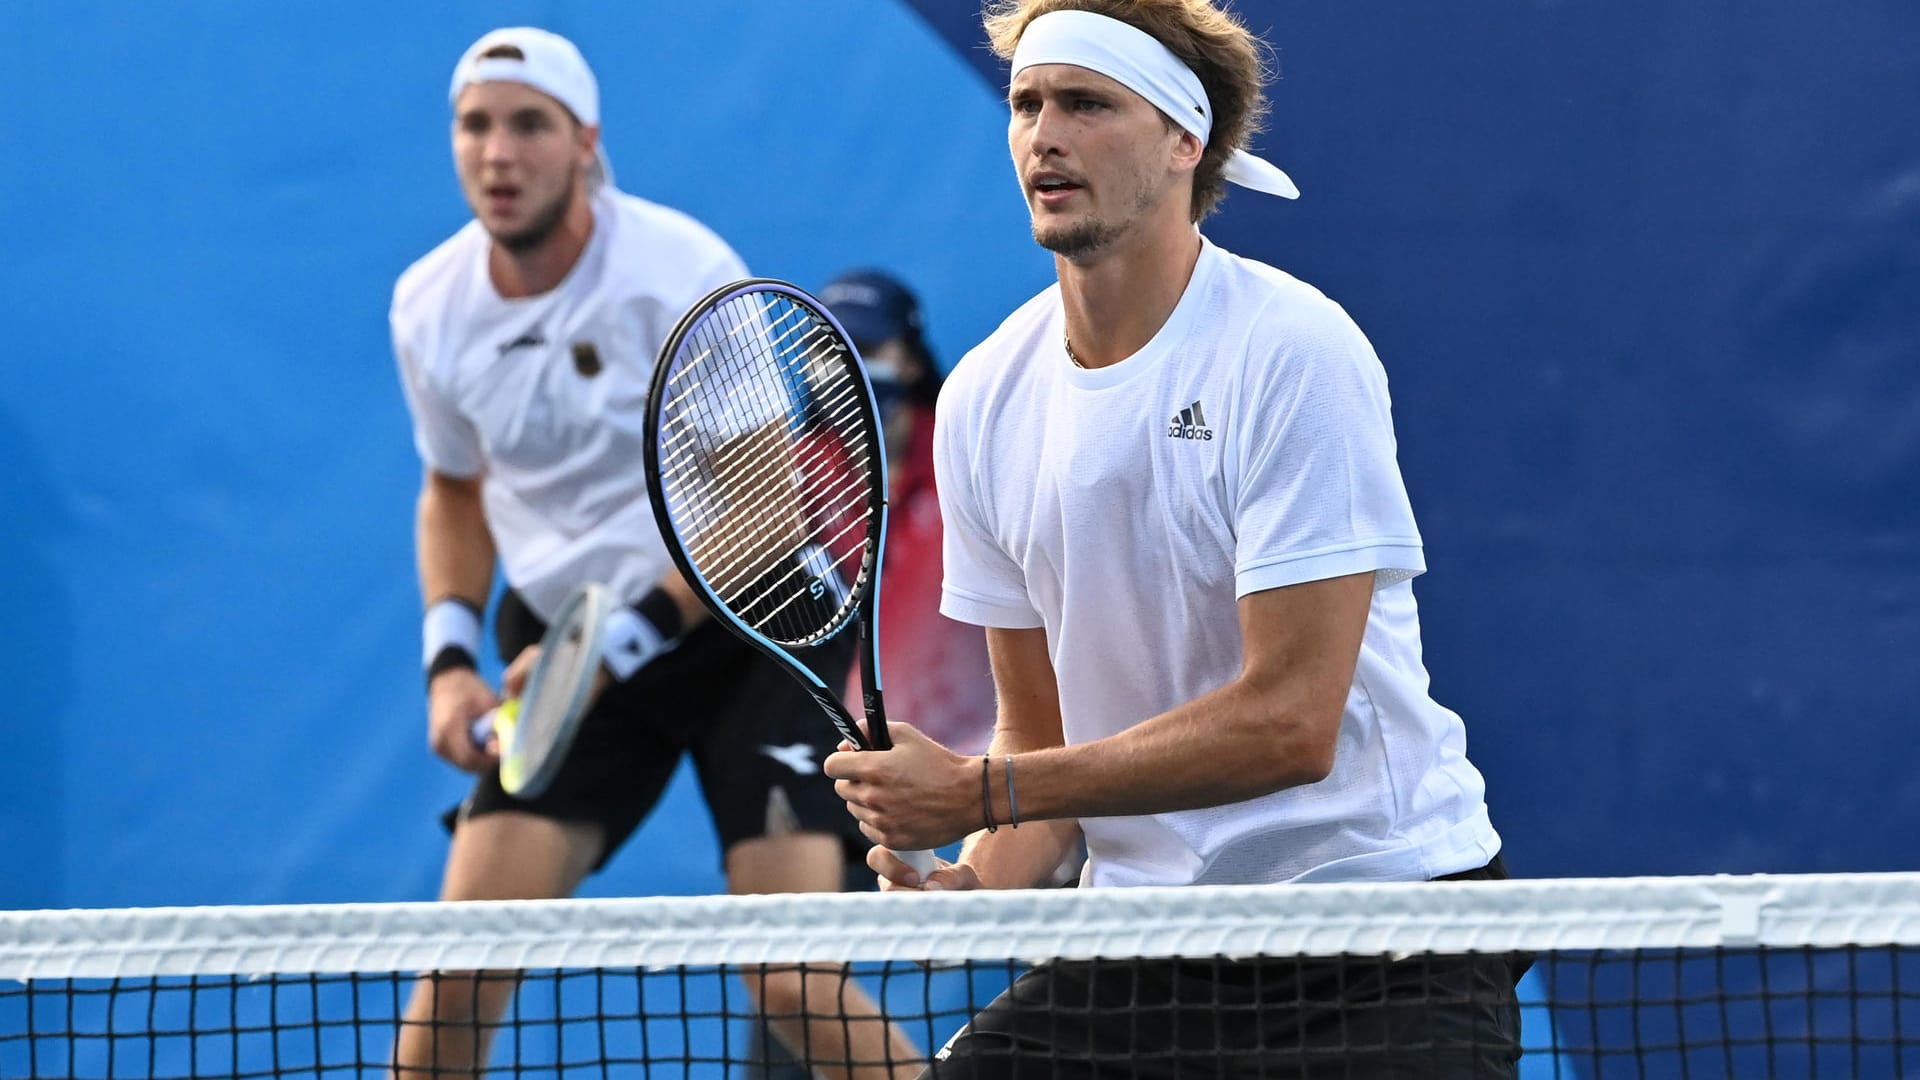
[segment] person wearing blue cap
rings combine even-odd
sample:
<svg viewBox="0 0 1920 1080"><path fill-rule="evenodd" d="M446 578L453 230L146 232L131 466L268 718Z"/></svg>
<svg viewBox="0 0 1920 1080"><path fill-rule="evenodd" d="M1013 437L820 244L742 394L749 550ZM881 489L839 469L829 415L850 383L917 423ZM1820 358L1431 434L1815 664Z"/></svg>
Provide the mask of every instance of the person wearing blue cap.
<svg viewBox="0 0 1920 1080"><path fill-rule="evenodd" d="M983 630L942 616L938 611L942 529L932 458L933 415L943 377L927 343L918 296L895 276L873 268L846 272L825 285L819 296L854 341L871 379L886 436L889 512L879 620L882 656L888 670L888 715L966 753L984 749L993 721L993 693Z"/></svg>

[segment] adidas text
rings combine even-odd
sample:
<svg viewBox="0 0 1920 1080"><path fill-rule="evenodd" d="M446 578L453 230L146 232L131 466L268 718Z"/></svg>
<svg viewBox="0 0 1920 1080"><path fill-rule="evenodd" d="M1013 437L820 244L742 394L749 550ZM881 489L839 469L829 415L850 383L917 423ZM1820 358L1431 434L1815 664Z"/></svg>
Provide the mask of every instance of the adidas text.
<svg viewBox="0 0 1920 1080"><path fill-rule="evenodd" d="M1206 425L1202 404L1197 400L1171 418L1168 434L1168 438L1208 441L1212 440L1214 434L1212 428Z"/></svg>

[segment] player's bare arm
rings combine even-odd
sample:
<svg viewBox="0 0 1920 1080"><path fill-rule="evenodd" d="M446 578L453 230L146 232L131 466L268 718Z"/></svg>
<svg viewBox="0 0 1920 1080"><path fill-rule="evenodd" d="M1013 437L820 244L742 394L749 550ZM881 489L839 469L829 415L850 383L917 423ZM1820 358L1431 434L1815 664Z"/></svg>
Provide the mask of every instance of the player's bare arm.
<svg viewBox="0 0 1920 1080"><path fill-rule="evenodd" d="M837 754L825 764L829 775L843 778L835 785L869 836L882 844L870 850L867 863L882 877L883 888L915 887L923 884L876 835L882 828L928 832L972 831L956 863L937 871L931 881L940 888L1021 888L1036 885L1053 873L1080 836L1075 820L1026 821L1022 801L1021 826L1013 829L1014 807L1007 798L1005 758L1064 745L1056 682L1043 629L987 629L987 639L998 703L995 732L984 769L980 757L952 754L905 725L896 725L894 749L885 755ZM985 829L989 805L997 827L995 831Z"/></svg>
<svg viewBox="0 0 1920 1080"><path fill-rule="evenodd" d="M495 548L483 514L480 477L456 478L428 468L417 503L416 553L423 603L430 605L449 599L461 601L478 611L483 611L493 575ZM476 771L491 764L497 751L493 746L476 746L469 733L472 721L499 703L497 696L472 666L455 666L433 674L429 684L429 743L436 754L462 770Z"/></svg>
<svg viewBox="0 0 1920 1080"><path fill-rule="evenodd" d="M1024 754L1065 745L1057 686L1044 629L988 629L987 638L998 703L995 737L988 753L988 791L996 822L1010 823L1015 809L1002 787L1007 756ZM1027 819L1024 802L1020 802L1020 827L974 833L963 846L959 861L987 888L1025 888L1048 880L1081 838L1077 820L1068 818L1049 820Z"/></svg>
<svg viewBox="0 0 1920 1080"><path fill-rule="evenodd" d="M453 477L428 468L417 503L416 551L423 602L428 603L447 597L458 597L476 605L484 604L490 589L496 553L482 508L482 477Z"/></svg>
<svg viewBox="0 0 1920 1080"><path fill-rule="evenodd" d="M1010 642L1003 631L989 639L1009 739L1050 738L1052 743L1014 752L1014 783L1022 824L1094 817L1144 815L1229 804L1323 779L1330 771L1344 702L1350 690L1372 595L1373 574L1366 573L1262 591L1239 601L1244 660L1239 676L1218 689L1113 736L1074 746L1062 746L1057 703L1049 712L1035 701L1051 683L1051 668L1044 677L1036 669L1046 661L1043 631ZM828 765L868 836L886 847L939 846L974 832L983 808L962 809L969 780L952 761L927 760L931 755L897 753L882 760L830 758ZM995 885L1018 886L1043 853L994 833L970 845L962 861ZM1003 761L987 772L987 793L996 814L1010 813ZM977 802L980 779L975 759L971 783Z"/></svg>
<svg viewBox="0 0 1920 1080"><path fill-rule="evenodd" d="M1372 597L1374 574L1367 572L1253 593L1238 601L1244 658L1240 674L1225 686L1113 736L1077 746L1036 752L1015 759L1023 816L1042 818L1154 814L1228 804L1319 781L1331 771L1343 708L1351 688Z"/></svg>

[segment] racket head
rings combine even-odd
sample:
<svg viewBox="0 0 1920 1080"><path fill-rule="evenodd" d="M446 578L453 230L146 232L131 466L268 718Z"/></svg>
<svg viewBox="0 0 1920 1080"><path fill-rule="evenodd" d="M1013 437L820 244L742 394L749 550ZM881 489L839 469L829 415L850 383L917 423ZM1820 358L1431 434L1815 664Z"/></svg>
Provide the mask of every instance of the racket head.
<svg viewBox="0 0 1920 1080"><path fill-rule="evenodd" d="M809 690L850 743L864 749L871 744L837 696L792 651L819 645L858 623L873 638L886 520L886 459L877 404L858 350L825 305L791 283L758 277L716 289L687 312L663 344L650 387L644 444L650 496L666 548L698 597L720 623L782 665ZM878 687L878 666L870 648L865 682ZM868 708L868 719L879 743L885 717Z"/></svg>
<svg viewBox="0 0 1920 1080"><path fill-rule="evenodd" d="M588 583L573 590L543 636L541 653L532 667L516 708L502 710L495 729L500 741L500 783L508 794L525 799L536 798L546 790L566 760L569 748L591 704L591 693L601 665L601 640L607 619L616 606L610 592L602 585Z"/></svg>

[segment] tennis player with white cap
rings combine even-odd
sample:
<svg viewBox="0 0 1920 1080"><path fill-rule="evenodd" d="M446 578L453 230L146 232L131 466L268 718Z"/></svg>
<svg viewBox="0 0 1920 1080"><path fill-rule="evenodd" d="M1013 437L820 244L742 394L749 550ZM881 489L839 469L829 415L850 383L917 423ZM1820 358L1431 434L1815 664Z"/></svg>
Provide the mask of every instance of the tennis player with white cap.
<svg viewBox="0 0 1920 1080"><path fill-rule="evenodd" d="M1246 148L1263 110L1261 44L1235 17L1205 0L1002 0L985 20L995 52L1011 62L1009 144L1037 243L1055 254L1058 282L1019 309L954 368L939 403L934 450L945 532L942 612L986 627L998 698L995 738L985 757L958 756L902 724L889 754L836 753L825 766L876 848L868 859L894 889L1024 888L1042 880L1073 842L1085 837L1085 887L1418 881L1505 877L1482 777L1466 756L1462 719L1430 698L1411 579L1426 570L1421 542L1399 470L1385 374L1369 342L1338 304L1285 272L1217 247L1197 229L1230 184L1290 199L1299 193L1287 175ZM1520 1050L1515 989L1525 958L1437 956L1389 959L1046 963L1021 978L934 1057L935 1076L1513 1077ZM965 837L959 858L922 880L887 849L934 849Z"/></svg>
<svg viewBox="0 0 1920 1080"><path fill-rule="evenodd" d="M685 214L616 190L601 142L599 85L574 44L544 30L517 26L485 34L458 61L450 87L454 165L475 219L404 272L395 288L391 318L395 351L425 473L416 521L430 745L450 763L478 776L456 813L441 898L451 900L565 897L611 856L650 813L683 758L691 755L719 837L730 892L838 891L867 847L816 765L834 743L811 698L779 668L709 619L673 566L652 516L642 462L645 404L656 354L680 315L709 291L748 275L742 261L718 236ZM496 747L472 742L470 723L498 701L475 667L497 557L508 586L494 622L509 693L517 693L544 631L574 587L592 581L623 602L601 643L606 681L549 788L530 799L506 793L498 778ZM748 971L748 990L778 1034L824 1076L910 1076L919 1053L842 970ZM436 973L418 983L394 1049L397 1076L476 1075L515 986L510 976ZM845 682L852 643L815 658L826 681Z"/></svg>

